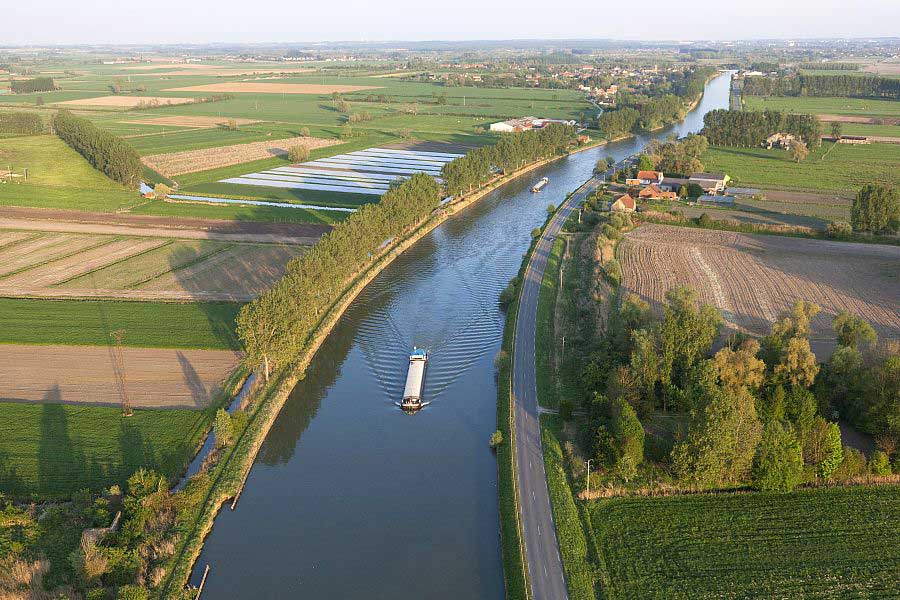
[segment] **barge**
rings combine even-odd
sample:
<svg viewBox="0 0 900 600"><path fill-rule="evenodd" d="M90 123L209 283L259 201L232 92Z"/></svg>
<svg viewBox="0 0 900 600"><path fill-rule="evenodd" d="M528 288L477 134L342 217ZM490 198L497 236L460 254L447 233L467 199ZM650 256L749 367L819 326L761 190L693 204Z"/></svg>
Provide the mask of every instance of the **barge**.
<svg viewBox="0 0 900 600"><path fill-rule="evenodd" d="M427 404L422 402L422 390L424 382L424 377L427 360L427 354L425 349L414 348L409 357L409 365L403 398L399 405L403 410L410 411L415 411L421 408Z"/></svg>
<svg viewBox="0 0 900 600"><path fill-rule="evenodd" d="M549 178L544 177L535 184L531 189L531 193L537 193L541 191L549 182Z"/></svg>

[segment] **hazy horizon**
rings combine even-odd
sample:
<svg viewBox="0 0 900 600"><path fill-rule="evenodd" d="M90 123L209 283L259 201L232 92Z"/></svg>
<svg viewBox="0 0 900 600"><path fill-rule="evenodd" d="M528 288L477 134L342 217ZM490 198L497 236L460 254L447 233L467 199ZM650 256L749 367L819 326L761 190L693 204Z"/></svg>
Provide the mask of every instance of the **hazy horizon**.
<svg viewBox="0 0 900 600"><path fill-rule="evenodd" d="M851 8L837 0L784 2L780 0L760 0L745 8L701 0L686 0L678 5L658 0L648 0L636 11L615 7L606 10L583 0L569 0L549 6L535 1L488 3L460 0L450 13L409 0L394 0L375 6L359 0L349 0L339 11L323 5L300 6L287 3L274 3L254 11L232 0L183 2L161 0L153 5L118 5L107 0L77 4L51 0L42 3L12 4L3 10L7 26L0 44L10 46L50 45L245 44L263 43L298 44L362 42L432 42L559 40L669 41L726 41L792 39L890 38L899 36L900 3L893 0L866 0ZM35 24L16 29L15 23Z"/></svg>

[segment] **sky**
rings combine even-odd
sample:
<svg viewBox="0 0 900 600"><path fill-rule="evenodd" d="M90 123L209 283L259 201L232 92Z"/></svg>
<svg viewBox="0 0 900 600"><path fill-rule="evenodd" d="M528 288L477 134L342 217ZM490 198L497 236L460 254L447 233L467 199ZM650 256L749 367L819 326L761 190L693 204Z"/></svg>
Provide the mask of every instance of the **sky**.
<svg viewBox="0 0 900 600"><path fill-rule="evenodd" d="M588 0L559 0L555 2L528 0L340 0L336 1L306 0L251 2L244 0L154 0L147 2L100 0L7 0L0 12L0 45L194 43L226 42L251 43L340 41L566 39L689 40L725 40L761 38L872 37L900 36L900 0L676 0L643 0L637 3Z"/></svg>

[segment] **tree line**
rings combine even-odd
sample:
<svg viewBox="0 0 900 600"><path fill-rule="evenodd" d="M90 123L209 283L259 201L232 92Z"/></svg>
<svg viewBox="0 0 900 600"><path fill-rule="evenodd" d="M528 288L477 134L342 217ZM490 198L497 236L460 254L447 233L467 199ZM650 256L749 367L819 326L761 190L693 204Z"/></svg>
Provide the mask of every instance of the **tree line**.
<svg viewBox="0 0 900 600"><path fill-rule="evenodd" d="M799 138L810 148L820 145L822 124L815 115L782 112L774 110L756 111L747 111L719 109L708 112L704 117L704 127L701 133L705 136L710 144L716 146L756 147L765 142L766 138L775 133L787 133Z"/></svg>
<svg viewBox="0 0 900 600"><path fill-rule="evenodd" d="M242 308L237 320L238 332L250 364L264 364L267 370L273 365L280 366L289 364L316 330L324 314L345 292L347 283L384 244L421 222L440 204L440 188L433 178L419 172L386 192L379 203L365 205L326 235L307 253L289 262L284 275L273 287Z"/></svg>
<svg viewBox="0 0 900 600"><path fill-rule="evenodd" d="M803 63L799 65L800 68L806 70L834 70L857 71L860 65L856 63L840 62L818 62L814 63Z"/></svg>
<svg viewBox="0 0 900 600"><path fill-rule="evenodd" d="M10 81L10 88L13 93L29 93L51 91L57 90L57 88L53 79L49 77L35 77L37 78L22 80L16 80L14 79Z"/></svg>
<svg viewBox="0 0 900 600"><path fill-rule="evenodd" d="M646 145L644 153L640 157L638 166L640 170L657 170L667 174L689 176L694 173L704 171L704 166L700 160L701 155L708 149L708 140L702 135L692 134L680 141L671 141L663 143L655 139Z"/></svg>
<svg viewBox="0 0 900 600"><path fill-rule="evenodd" d="M748 77L744 79L743 93L747 95L762 96L789 96L884 98L896 99L900 97L900 79L896 79L865 75L842 75L801 74L776 77Z"/></svg>
<svg viewBox="0 0 900 600"><path fill-rule="evenodd" d="M112 179L132 189L138 189L143 171L143 165L137 151L123 139L97 127L89 120L76 116L65 110L59 110L52 120L53 131L66 143L80 154L97 169Z"/></svg>
<svg viewBox="0 0 900 600"><path fill-rule="evenodd" d="M7 113L0 113L0 133L26 135L34 135L42 133L44 128L43 121L39 115L35 113L25 112L9 112Z"/></svg>
<svg viewBox="0 0 900 600"><path fill-rule="evenodd" d="M646 93L634 94L627 92L619 92L616 97L617 109L604 111L597 119L598 128L610 139L630 133L654 129L679 120L686 114L687 107L702 95L706 81L715 71L710 67L701 67L678 74L674 74L667 80L652 87Z"/></svg>
<svg viewBox="0 0 900 600"><path fill-rule="evenodd" d="M572 126L552 123L536 131L510 133L501 135L496 144L475 149L445 165L442 169L442 179L449 195L459 195L473 190L485 184L495 176L493 169L499 169L507 173L515 170L535 161L564 153L575 137L575 131Z"/></svg>

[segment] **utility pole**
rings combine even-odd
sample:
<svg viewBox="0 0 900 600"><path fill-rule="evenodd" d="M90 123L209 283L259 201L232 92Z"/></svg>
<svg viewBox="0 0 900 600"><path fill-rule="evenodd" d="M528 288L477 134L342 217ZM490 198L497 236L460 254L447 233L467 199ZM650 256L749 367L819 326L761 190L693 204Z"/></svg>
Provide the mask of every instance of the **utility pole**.
<svg viewBox="0 0 900 600"><path fill-rule="evenodd" d="M133 415L127 393L127 384L125 372L124 355L123 353L122 342L125 331L124 329L120 329L113 332L115 343L115 366L121 389L121 394L122 416L129 417Z"/></svg>
<svg viewBox="0 0 900 600"><path fill-rule="evenodd" d="M589 497L590 491L590 477L591 469L590 471L591 463L595 459L588 459L586 462L587 466L586 483L586 496Z"/></svg>

